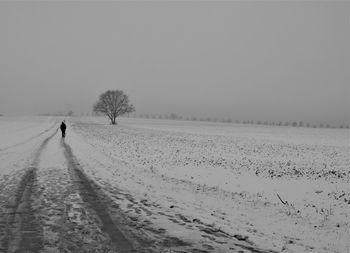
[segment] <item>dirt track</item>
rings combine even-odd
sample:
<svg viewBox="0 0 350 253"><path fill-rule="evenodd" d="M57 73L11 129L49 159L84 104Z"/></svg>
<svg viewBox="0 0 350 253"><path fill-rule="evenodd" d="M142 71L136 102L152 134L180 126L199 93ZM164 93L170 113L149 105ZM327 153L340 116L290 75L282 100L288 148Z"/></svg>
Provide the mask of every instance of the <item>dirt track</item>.
<svg viewBox="0 0 350 253"><path fill-rule="evenodd" d="M10 209L7 219L7 227L5 236L3 240L3 245L1 249L7 252L22 252L30 250L32 252L39 252L43 245L42 240L42 234L39 222L35 215L35 211L32 206L32 195L35 190L36 184L36 172L40 157L49 140L57 133L57 129L55 132L44 140L36 152L31 167L27 168L25 173L22 177L15 195L15 203ZM49 131L52 127L51 128L46 131Z"/></svg>
<svg viewBox="0 0 350 253"><path fill-rule="evenodd" d="M35 219L34 211L31 205L31 198L35 182L36 174L36 168L29 168L21 180L18 189L16 193L16 201L13 207L13 211L9 214L8 221L7 234L4 240L3 247L4 252L17 252L15 251L23 252L26 250L31 249L32 252L38 252L42 248L41 231L40 227L36 218Z"/></svg>
<svg viewBox="0 0 350 253"><path fill-rule="evenodd" d="M114 186L113 198L98 184L85 173L69 144L57 134L58 130L54 130L42 141L32 156L30 164L27 168L18 171L7 180L7 191L13 194L3 208L4 212L0 214L0 252L101 252L211 252L210 247L206 245L206 249L201 249L176 237L167 235L166 230L153 228L150 221L142 218L141 210L145 211L147 216L151 218L152 214L147 208L147 204L143 202L138 203L132 196L121 192ZM223 233L212 229L210 225L202 223L195 224L181 215L174 217L170 215L169 220L181 226L188 226L203 233L210 241L219 238L225 241L230 241L230 252L246 251L251 252L272 252L261 250L247 242L242 242ZM129 202L130 210L138 213L138 218L122 212L119 207L118 200ZM52 127L45 132L51 132Z"/></svg>
<svg viewBox="0 0 350 253"><path fill-rule="evenodd" d="M110 216L107 211L107 207L104 200L109 198L100 191L98 186L94 182L89 180L89 179L79 167L70 147L70 146L63 141L62 144L65 150L65 156L68 162L69 166L69 171L72 179L77 186L81 195L83 200L88 204L90 208L94 210L96 214L99 218L102 224L101 228L104 232L108 234L116 250L123 252L135 252L131 243L126 239L124 235L117 227Z"/></svg>
<svg viewBox="0 0 350 253"><path fill-rule="evenodd" d="M65 171L58 168L39 168L43 154L48 145L57 134L57 129L42 142L33 156L31 165L23 171L14 196L8 203L6 217L2 217L1 223L4 227L0 247L0 252L45 252L49 250L53 252L135 252L132 245L114 223L107 211L107 206L102 200L106 198L98 188L84 173L78 166L75 158L69 145L60 140L66 160L67 167ZM89 239L90 245L82 245L85 239L71 234L76 231L81 231L87 237L89 232L84 230L75 218L77 212L85 213L89 224L85 224L87 228L101 232L99 236L92 234ZM54 187L53 191L49 189L53 183L61 182L68 187L64 189ZM56 231L59 241L52 242L50 237ZM77 208L75 204L68 200L79 201L81 206ZM67 205L63 208L57 208L57 204ZM48 217L60 217L56 219L52 219L47 223ZM95 246L92 238L95 236Z"/></svg>

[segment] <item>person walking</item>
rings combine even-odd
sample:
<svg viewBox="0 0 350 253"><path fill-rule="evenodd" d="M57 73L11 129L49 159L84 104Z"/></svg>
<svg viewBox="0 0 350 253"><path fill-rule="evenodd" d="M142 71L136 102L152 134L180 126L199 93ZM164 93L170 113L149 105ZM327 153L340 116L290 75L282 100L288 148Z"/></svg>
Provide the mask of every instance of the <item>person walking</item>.
<svg viewBox="0 0 350 253"><path fill-rule="evenodd" d="M60 127L62 134L62 138L65 138L65 134L66 128L65 120L62 121L64 122L62 122Z"/></svg>

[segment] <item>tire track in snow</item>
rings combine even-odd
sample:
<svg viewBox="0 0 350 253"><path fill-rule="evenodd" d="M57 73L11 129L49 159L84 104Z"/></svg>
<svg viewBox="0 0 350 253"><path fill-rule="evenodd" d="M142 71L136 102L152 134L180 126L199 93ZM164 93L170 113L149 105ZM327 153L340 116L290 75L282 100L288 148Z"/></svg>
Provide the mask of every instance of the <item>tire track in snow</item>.
<svg viewBox="0 0 350 253"><path fill-rule="evenodd" d="M111 241L117 249L117 252L136 252L131 243L118 228L114 223L111 217L107 211L108 207L103 200L107 198L106 196L101 196L104 194L99 191L99 187L95 183L91 181L85 173L81 170L76 161L76 159L69 145L62 141L62 145L64 149L64 154L67 160L68 165L70 174L75 184L77 184L80 194L84 202L88 204L91 209L94 210L101 222L101 228L105 233L109 235Z"/></svg>
<svg viewBox="0 0 350 253"><path fill-rule="evenodd" d="M18 143L14 144L10 146L5 147L1 149L0 148L0 152L16 147L27 143L38 137L39 137L44 134L48 132L56 126L54 125L57 125L56 121L52 126L47 129L46 129L43 131L31 137L30 137L27 139Z"/></svg>
<svg viewBox="0 0 350 253"><path fill-rule="evenodd" d="M39 222L35 216L35 211L32 205L32 196L36 189L36 175L37 167L42 152L51 138L57 133L58 129L43 141L36 152L33 159L32 166L27 169L20 182L15 194L15 202L11 208L10 206L10 212L7 221L7 229L6 234L3 240L3 248L4 252L39 252L43 245L42 240L42 231Z"/></svg>

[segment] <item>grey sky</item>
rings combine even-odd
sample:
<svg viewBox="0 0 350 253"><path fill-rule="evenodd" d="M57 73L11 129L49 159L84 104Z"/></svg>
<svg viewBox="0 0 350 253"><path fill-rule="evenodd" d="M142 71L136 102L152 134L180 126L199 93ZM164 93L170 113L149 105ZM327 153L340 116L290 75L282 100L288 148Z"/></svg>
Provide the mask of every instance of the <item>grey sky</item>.
<svg viewBox="0 0 350 253"><path fill-rule="evenodd" d="M139 113L157 114L174 112L187 116L230 117L234 119L304 120L314 122L349 123L350 21L350 5L349 1L335 2L318 2L314 1L282 2L253 1L249 2L198 2L95 2L0 2L0 114L21 114L72 110L78 112L89 112L100 93L108 89L122 89L127 93Z"/></svg>

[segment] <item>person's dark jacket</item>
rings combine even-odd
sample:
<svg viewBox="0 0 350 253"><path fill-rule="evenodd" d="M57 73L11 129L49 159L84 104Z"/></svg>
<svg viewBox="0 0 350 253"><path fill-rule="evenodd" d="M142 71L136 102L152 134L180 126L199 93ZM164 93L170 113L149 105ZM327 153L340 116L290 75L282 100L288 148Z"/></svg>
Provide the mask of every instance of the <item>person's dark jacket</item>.
<svg viewBox="0 0 350 253"><path fill-rule="evenodd" d="M62 122L60 127L61 131L65 131L66 129L66 124L63 122Z"/></svg>

